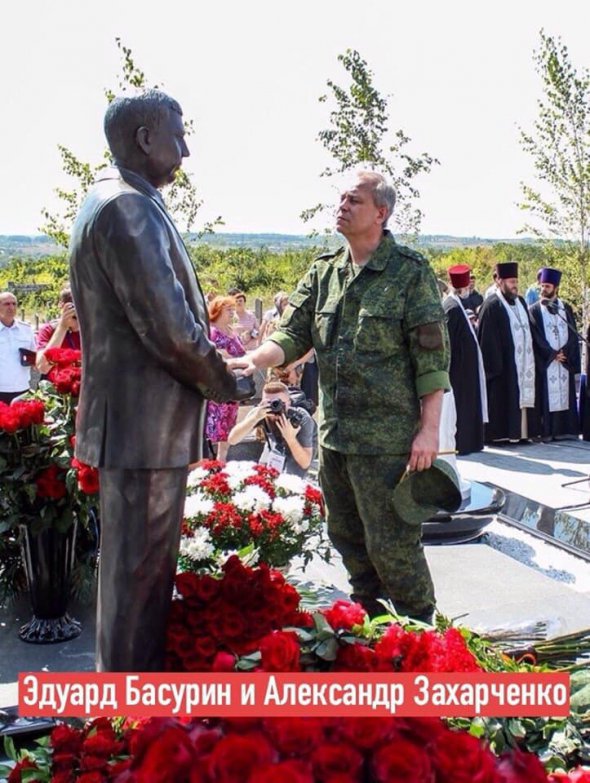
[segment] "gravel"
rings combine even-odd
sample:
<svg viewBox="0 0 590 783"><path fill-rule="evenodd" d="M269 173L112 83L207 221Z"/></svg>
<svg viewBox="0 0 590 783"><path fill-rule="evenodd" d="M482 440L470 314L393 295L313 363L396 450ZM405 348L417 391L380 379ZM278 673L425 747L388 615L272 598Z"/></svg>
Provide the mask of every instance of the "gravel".
<svg viewBox="0 0 590 783"><path fill-rule="evenodd" d="M566 584L576 591L590 594L590 562L572 555L556 546L510 525L495 520L487 527L481 542L553 579Z"/></svg>

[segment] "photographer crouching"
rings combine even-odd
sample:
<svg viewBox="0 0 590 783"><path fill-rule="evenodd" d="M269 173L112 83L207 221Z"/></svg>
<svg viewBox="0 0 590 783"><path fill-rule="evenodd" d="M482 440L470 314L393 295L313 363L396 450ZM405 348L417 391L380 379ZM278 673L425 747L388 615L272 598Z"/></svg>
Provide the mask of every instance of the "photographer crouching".
<svg viewBox="0 0 590 783"><path fill-rule="evenodd" d="M293 405L288 387L280 381L270 381L263 386L261 402L233 427L228 436L228 443L233 446L239 443L256 427L258 438L265 441L265 446L259 462L274 467L280 472L305 477L313 459L317 436L316 424L305 408Z"/></svg>

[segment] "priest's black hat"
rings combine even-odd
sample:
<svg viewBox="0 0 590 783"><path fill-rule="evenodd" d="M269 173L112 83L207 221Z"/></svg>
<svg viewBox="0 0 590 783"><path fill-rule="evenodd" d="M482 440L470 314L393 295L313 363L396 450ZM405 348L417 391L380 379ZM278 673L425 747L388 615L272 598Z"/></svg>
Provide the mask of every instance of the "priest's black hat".
<svg viewBox="0 0 590 783"><path fill-rule="evenodd" d="M495 270L498 278L501 279L518 278L518 262L501 262L496 264Z"/></svg>

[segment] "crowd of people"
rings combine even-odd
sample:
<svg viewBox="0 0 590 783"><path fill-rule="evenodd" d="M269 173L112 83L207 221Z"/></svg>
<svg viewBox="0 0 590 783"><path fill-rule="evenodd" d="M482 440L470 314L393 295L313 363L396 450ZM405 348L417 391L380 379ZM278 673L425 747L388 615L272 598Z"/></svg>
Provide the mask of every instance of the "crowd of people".
<svg viewBox="0 0 590 783"><path fill-rule="evenodd" d="M450 376L458 413L456 438L458 454L465 454L480 451L485 443L497 445L578 438L582 429L576 387L576 377L581 371L580 337L578 333L572 308L558 296L562 272L547 266L537 271L537 298L529 292L530 305L519 295L518 266L517 262L502 262L495 265L493 282L482 297L472 286L473 277L468 265L455 265L448 270L450 288L443 304L447 317L451 350Z"/></svg>

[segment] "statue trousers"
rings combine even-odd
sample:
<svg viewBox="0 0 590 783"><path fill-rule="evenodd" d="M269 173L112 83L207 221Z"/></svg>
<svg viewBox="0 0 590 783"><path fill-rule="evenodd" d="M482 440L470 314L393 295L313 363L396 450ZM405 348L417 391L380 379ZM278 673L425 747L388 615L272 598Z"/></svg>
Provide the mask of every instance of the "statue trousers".
<svg viewBox="0 0 590 783"><path fill-rule="evenodd" d="M187 481L188 468L152 470L99 468L101 527L97 620L97 671L164 671L165 637L176 568Z"/></svg>

